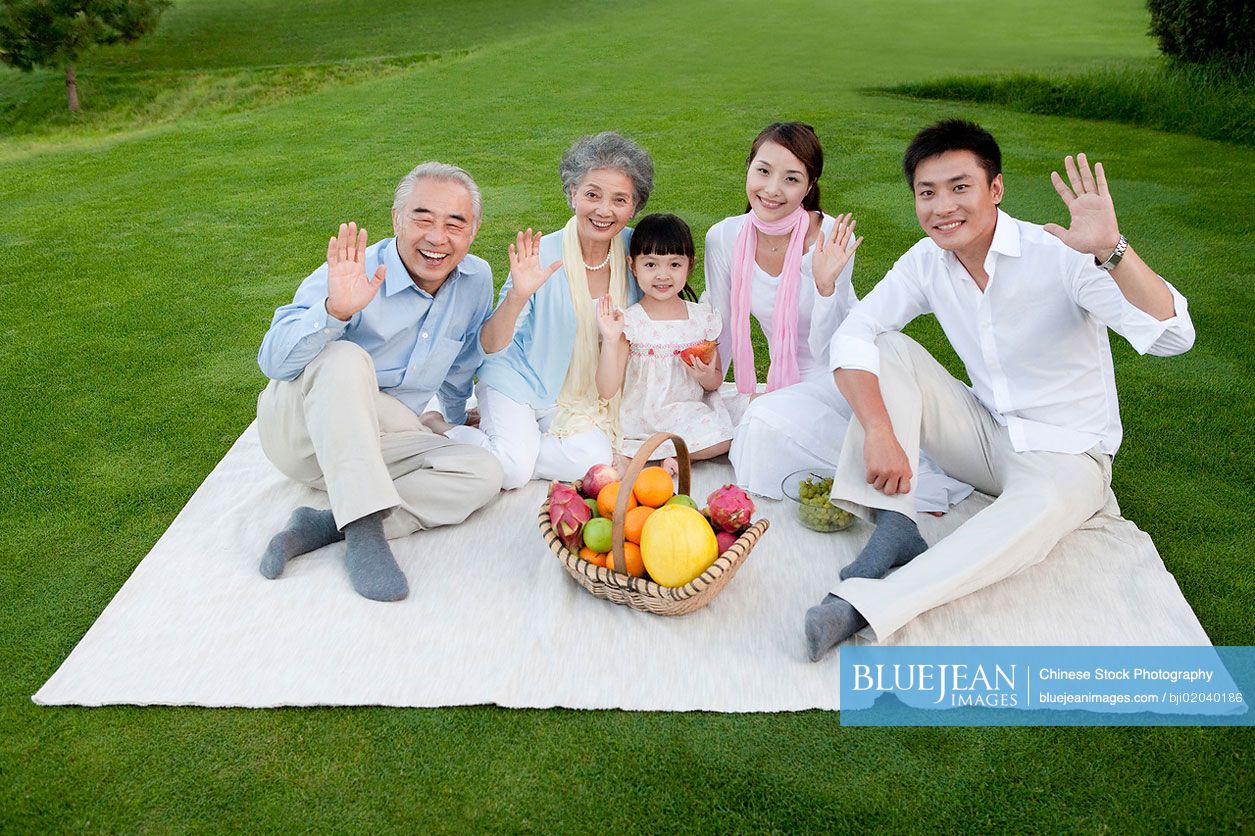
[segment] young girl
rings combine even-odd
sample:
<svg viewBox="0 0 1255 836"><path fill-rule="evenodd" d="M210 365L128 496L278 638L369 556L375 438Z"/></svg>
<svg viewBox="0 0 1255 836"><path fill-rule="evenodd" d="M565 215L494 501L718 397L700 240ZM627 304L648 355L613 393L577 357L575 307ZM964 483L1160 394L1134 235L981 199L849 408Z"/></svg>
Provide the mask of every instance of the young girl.
<svg viewBox="0 0 1255 836"><path fill-rule="evenodd" d="M598 323L602 338L596 381L600 396L608 400L623 390L620 412L621 454L633 455L654 432L666 431L684 438L692 459L708 459L728 452L734 425L718 391L725 375L713 344L722 329L719 315L710 305L699 301L687 282L694 264L695 250L690 229L681 218L668 214L650 214L638 223L630 245L630 265L644 297L626 310L618 310L608 295L598 301ZM668 441L650 457L665 459L662 465L675 474L674 446ZM689 347L696 351L681 355Z"/></svg>

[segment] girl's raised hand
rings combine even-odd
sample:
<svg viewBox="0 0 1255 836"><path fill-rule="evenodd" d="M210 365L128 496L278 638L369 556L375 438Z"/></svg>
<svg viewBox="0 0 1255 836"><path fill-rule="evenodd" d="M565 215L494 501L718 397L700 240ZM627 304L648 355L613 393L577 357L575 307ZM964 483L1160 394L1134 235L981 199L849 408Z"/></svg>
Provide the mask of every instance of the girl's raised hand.
<svg viewBox="0 0 1255 836"><path fill-rule="evenodd" d="M610 295L606 294L599 298L597 307L598 321L598 326L604 341L616 341L624 332L624 312L616 307Z"/></svg>
<svg viewBox="0 0 1255 836"><path fill-rule="evenodd" d="M539 253L542 233L529 228L526 232L518 232L515 243L508 245L509 261L512 289L528 299L562 264L560 260L554 262L546 268L540 265Z"/></svg>
<svg viewBox="0 0 1255 836"><path fill-rule="evenodd" d="M831 236L820 235L816 242L812 262L812 269L817 290L821 296L828 297L834 293L837 278L848 263L853 254L864 239L860 236L854 239L854 230L857 222L851 213L836 216Z"/></svg>

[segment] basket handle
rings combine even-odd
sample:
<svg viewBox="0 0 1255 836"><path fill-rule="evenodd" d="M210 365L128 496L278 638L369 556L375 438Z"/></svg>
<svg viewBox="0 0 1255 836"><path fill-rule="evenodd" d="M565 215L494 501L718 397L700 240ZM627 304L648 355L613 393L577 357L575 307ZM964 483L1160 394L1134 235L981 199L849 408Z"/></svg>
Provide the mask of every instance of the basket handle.
<svg viewBox="0 0 1255 836"><path fill-rule="evenodd" d="M626 562L624 553L625 521L628 503L636 480L649 461L649 455L668 440L673 442L679 467L679 493L687 495L690 489L691 466L687 445L680 436L658 431L643 443L631 460L621 483L616 499L612 522L612 549L609 556L611 570L626 574Z"/></svg>

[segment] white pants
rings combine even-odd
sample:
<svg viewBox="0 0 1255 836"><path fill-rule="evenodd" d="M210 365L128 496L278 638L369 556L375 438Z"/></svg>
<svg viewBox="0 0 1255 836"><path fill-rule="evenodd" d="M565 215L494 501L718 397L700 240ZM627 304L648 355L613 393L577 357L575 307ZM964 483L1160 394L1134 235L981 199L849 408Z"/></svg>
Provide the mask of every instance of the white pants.
<svg viewBox="0 0 1255 836"><path fill-rule="evenodd" d="M460 426L448 430L449 437L463 443L476 445L492 453L500 463L503 473L502 489L517 489L533 479L572 481L583 476L593 464L611 464L613 455L609 438L599 430L591 430L569 436L559 437L546 434L557 410L556 404L540 410L514 400L497 390L482 384L476 387L476 396L480 417L480 428Z"/></svg>
<svg viewBox="0 0 1255 836"><path fill-rule="evenodd" d="M502 470L495 458L476 447L458 443L427 429L412 410L395 398L379 391L371 355L354 343L342 340L329 343L295 380L271 382L258 398L258 429L263 451L281 472L298 482L327 491L337 527L378 511L392 509L384 524L385 535L391 538L442 525L459 523L499 494Z"/></svg>
<svg viewBox="0 0 1255 836"><path fill-rule="evenodd" d="M1112 459L1095 448L1087 453L1015 452L1007 431L973 395L916 342L896 331L877 338L881 364L879 384L897 439L910 459L923 443L943 469L997 499L915 559L883 579L853 578L839 583L832 593L848 601L867 621L878 640L884 639L920 613L984 588L1041 561L1056 543L1104 507L1110 482ZM872 509L888 509L914 517L914 492L887 497L867 483L863 454L864 430L855 418L845 438L832 494L833 501L868 520Z"/></svg>
<svg viewBox="0 0 1255 836"><path fill-rule="evenodd" d="M748 404L735 430L729 458L735 472L737 484L753 493L775 499L782 498L782 483L789 474L808 468L835 468L852 413L829 372L821 372L810 376L796 384L760 395ZM971 486L948 476L924 454L919 459L916 507L921 512L945 512L971 494Z"/></svg>

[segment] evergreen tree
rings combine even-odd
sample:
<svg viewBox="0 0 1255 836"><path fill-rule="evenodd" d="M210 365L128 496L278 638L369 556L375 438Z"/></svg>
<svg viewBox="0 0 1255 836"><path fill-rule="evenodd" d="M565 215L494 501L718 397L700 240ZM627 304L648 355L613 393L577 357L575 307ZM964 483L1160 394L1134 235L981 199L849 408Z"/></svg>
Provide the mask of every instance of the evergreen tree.
<svg viewBox="0 0 1255 836"><path fill-rule="evenodd" d="M0 0L0 61L28 72L36 66L65 67L68 104L71 112L80 109L73 63L91 47L97 45L132 42L153 31L171 0Z"/></svg>

